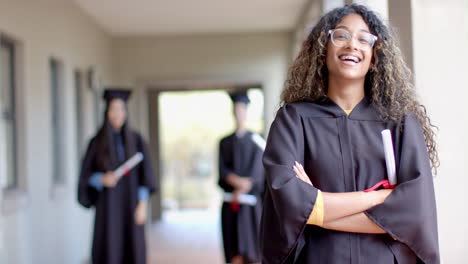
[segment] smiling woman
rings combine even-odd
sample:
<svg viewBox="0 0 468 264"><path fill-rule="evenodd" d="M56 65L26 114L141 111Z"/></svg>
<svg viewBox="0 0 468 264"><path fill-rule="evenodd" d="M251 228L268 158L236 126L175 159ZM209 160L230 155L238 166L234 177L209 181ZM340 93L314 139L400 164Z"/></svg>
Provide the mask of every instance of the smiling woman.
<svg viewBox="0 0 468 264"><path fill-rule="evenodd" d="M305 41L301 51L290 69L286 87L282 94L283 107L279 111L271 127L263 160L267 181L262 222L262 263L440 263L435 201L431 167L437 169L438 159L430 121L424 109L416 99L409 71L395 43L395 38L381 20L371 11L360 5L350 5L335 9L323 16ZM371 187L387 178L384 148L381 139L381 131L389 129L394 140L398 185L384 188L395 188L370 191Z"/></svg>
<svg viewBox="0 0 468 264"><path fill-rule="evenodd" d="M331 30L330 40L327 45L326 63L329 76L329 92L334 92L338 90L347 89L354 89L347 92L348 95L354 92L358 92L357 100L362 99L364 91L363 87L365 77L373 60L372 47L376 37L369 33L369 28L361 17L356 14L351 14L344 17L340 23L336 27L336 29ZM354 85L341 84L341 82L348 82L352 80ZM352 109L355 105L346 105L344 109ZM351 33L352 32L357 37L352 36Z"/></svg>

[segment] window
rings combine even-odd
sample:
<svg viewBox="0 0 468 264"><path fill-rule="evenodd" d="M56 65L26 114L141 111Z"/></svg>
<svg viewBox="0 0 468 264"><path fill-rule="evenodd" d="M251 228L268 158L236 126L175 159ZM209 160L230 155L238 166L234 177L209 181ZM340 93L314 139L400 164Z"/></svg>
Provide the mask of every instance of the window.
<svg viewBox="0 0 468 264"><path fill-rule="evenodd" d="M88 88L93 94L93 109L94 111L93 116L94 120L93 118L94 127L99 130L101 120L100 117L101 116L100 111L100 103L101 99L100 95L101 91L99 88L99 80L93 67L92 67L88 70L87 75L87 79L88 83L87 84Z"/></svg>
<svg viewBox="0 0 468 264"><path fill-rule="evenodd" d="M101 114L100 113L100 102L101 98L98 90L93 90L94 108L94 124L96 129L99 130L101 120L100 119Z"/></svg>
<svg viewBox="0 0 468 264"><path fill-rule="evenodd" d="M63 122L61 98L62 93L64 89L63 84L63 64L59 60L55 59L50 59L49 68L50 66L51 105L52 117L52 138L53 178L53 183L56 185L60 185L65 183L64 170L63 166L65 159L63 151L64 147L63 146Z"/></svg>
<svg viewBox="0 0 468 264"><path fill-rule="evenodd" d="M14 42L5 37L0 36L0 179L1 187L5 189L13 189L18 186L16 158L17 150L16 125L15 102L16 70L15 72L15 47Z"/></svg>

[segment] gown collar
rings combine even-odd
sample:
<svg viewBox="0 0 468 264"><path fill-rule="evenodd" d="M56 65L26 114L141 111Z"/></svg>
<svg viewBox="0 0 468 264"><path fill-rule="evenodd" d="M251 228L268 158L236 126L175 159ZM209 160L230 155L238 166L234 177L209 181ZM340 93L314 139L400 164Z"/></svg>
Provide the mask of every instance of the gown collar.
<svg viewBox="0 0 468 264"><path fill-rule="evenodd" d="M359 120L378 121L382 120L375 106L371 103L370 99L366 96L356 105L348 117L346 113L338 104L336 104L333 100L326 96L322 96L324 97L319 98L315 103L326 108L324 113L328 112L328 114L338 117L346 116L350 119L355 120Z"/></svg>

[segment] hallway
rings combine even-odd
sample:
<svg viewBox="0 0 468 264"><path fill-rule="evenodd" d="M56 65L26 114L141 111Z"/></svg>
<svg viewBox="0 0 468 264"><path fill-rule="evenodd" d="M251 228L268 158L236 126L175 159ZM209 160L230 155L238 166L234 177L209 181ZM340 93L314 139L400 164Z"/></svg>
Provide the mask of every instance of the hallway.
<svg viewBox="0 0 468 264"><path fill-rule="evenodd" d="M212 264L223 263L223 257L220 227L220 218L218 210L214 209L207 210L189 209L190 210L168 211L164 213L162 221L151 225L147 232L149 263L166 264L184 264L189 263Z"/></svg>

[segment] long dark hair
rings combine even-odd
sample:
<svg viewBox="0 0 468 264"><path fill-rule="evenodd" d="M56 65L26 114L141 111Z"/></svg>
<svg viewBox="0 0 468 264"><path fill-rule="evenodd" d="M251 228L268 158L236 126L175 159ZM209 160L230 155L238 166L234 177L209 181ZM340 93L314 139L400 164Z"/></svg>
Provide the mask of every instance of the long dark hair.
<svg viewBox="0 0 468 264"><path fill-rule="evenodd" d="M298 56L290 67L284 89L281 96L281 105L289 103L306 100L315 100L327 95L328 81L328 71L324 61L328 39L328 31L335 28L338 23L346 16L350 14L357 14L361 16L369 28L371 33L379 37L373 49L373 65L366 76L365 85L365 93L373 105L377 108L383 119L398 121L410 113L414 114L421 122L432 168L436 170L439 165L439 161L435 137L434 126L430 120L423 105L417 99L413 82L411 71L407 66L400 51L395 35L382 21L376 14L363 5L351 4L343 7L334 9L323 16L314 27L303 44Z"/></svg>
<svg viewBox="0 0 468 264"><path fill-rule="evenodd" d="M107 171L113 170L120 165L117 160L114 137L114 130L109 122L108 117L109 108L111 101L106 104L106 108L104 114L104 121L96 136L96 138L98 145L98 153L97 160L99 167ZM125 149L126 158L130 158L134 154L136 153L135 138L133 131L130 128L128 122L128 110L125 104L127 115L127 119L123 125L120 132L123 138Z"/></svg>

